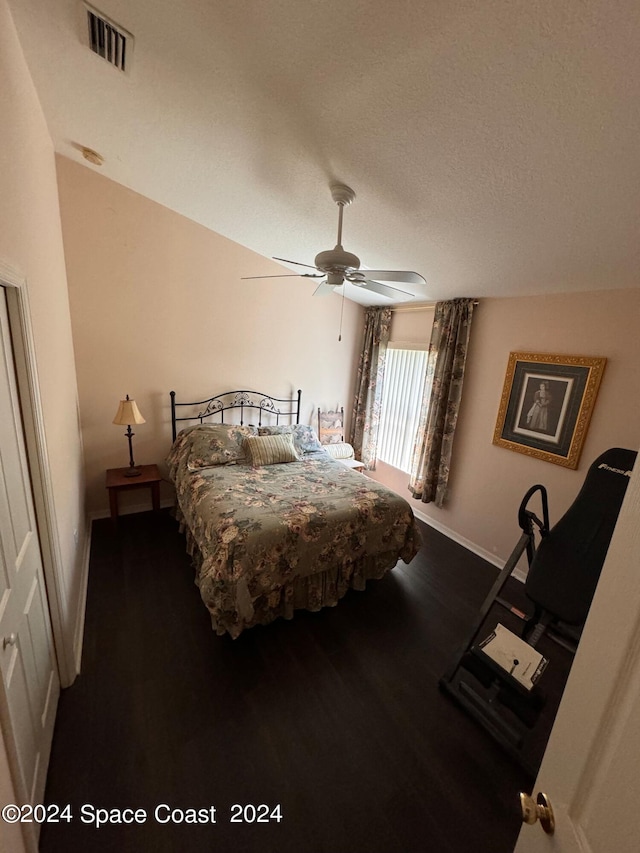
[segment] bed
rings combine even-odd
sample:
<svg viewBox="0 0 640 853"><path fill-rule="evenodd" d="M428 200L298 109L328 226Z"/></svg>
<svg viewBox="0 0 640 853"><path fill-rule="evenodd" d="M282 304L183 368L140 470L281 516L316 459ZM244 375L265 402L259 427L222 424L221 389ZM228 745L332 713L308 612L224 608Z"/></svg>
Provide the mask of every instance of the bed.
<svg viewBox="0 0 640 853"><path fill-rule="evenodd" d="M174 439L167 461L170 477L176 488L176 513L196 568L196 581L217 633L237 638L246 628L267 624L279 617L291 618L297 608L313 611L336 604L350 588L363 590L368 580L381 578L402 559L407 564L416 555L421 538L408 501L361 473L346 468L323 450L312 427L300 424L300 393L285 399L247 391L233 391L195 403L177 402L171 391L172 432ZM178 433L178 422L189 423Z"/></svg>

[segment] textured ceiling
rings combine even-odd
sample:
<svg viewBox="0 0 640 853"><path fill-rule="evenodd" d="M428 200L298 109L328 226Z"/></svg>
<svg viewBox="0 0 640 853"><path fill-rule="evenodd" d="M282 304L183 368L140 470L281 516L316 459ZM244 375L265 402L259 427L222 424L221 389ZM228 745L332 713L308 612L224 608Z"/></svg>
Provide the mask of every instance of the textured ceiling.
<svg viewBox="0 0 640 853"><path fill-rule="evenodd" d="M87 145L104 155L102 174L260 253L307 262L335 243L337 212L327 186L336 179L353 187L358 198L345 212L343 244L370 268L415 270L427 278L426 288L414 291L417 300L633 287L640 285L640 48L640 2L634 0L270 0L97 0L92 4L136 37L131 73L124 75L90 52L84 44L84 13L80 0L8 0L57 151L84 164L75 146ZM258 258L245 275L275 272L273 262ZM349 297L371 304L385 301L351 287ZM308 280L291 278L282 286L314 288Z"/></svg>

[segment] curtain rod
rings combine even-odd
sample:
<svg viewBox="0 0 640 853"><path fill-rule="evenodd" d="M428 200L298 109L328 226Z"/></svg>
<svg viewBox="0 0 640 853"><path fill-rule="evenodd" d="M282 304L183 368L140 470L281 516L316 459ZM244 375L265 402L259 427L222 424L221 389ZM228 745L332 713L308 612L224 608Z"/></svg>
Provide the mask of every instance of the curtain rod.
<svg viewBox="0 0 640 853"><path fill-rule="evenodd" d="M392 312L395 313L410 312L415 311L426 310L430 308L434 308L437 303L435 302L431 302L427 303L422 303L410 305L394 306L391 307ZM479 300L474 300L473 304L476 306L479 304Z"/></svg>

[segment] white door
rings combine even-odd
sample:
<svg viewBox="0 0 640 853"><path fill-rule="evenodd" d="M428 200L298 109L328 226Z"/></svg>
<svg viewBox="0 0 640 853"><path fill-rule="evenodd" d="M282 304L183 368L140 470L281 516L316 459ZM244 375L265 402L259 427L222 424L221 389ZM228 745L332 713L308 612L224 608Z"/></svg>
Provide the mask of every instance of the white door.
<svg viewBox="0 0 640 853"><path fill-rule="evenodd" d="M547 794L556 817L555 835L546 835L539 824L522 827L514 853L637 853L640 849L640 809L637 804L640 793L640 460L633 471L585 628L536 783L534 791Z"/></svg>
<svg viewBox="0 0 640 853"><path fill-rule="evenodd" d="M20 412L4 288L0 287L0 673L0 720L11 763L14 787L21 804L42 802L59 690L59 682L50 623Z"/></svg>

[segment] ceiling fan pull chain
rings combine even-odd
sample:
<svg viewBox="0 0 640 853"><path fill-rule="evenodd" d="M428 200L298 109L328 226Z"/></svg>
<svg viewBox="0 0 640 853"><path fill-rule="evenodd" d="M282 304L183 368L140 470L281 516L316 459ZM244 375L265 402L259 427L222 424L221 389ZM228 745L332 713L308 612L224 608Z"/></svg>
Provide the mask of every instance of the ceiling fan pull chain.
<svg viewBox="0 0 640 853"><path fill-rule="evenodd" d="M338 340L340 343L342 339L341 331L342 333L343 316L346 284L343 288L341 306L340 324Z"/></svg>

